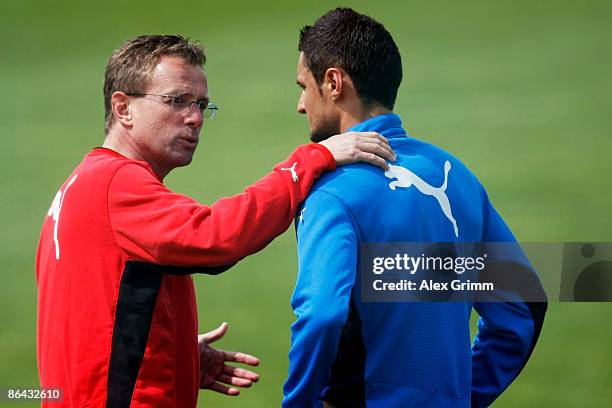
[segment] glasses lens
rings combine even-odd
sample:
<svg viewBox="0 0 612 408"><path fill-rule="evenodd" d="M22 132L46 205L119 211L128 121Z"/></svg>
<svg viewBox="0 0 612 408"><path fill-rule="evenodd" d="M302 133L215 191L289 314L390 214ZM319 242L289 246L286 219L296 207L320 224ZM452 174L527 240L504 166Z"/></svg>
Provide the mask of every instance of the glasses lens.
<svg viewBox="0 0 612 408"><path fill-rule="evenodd" d="M177 111L181 112L185 110L191 105L191 101L188 99L184 97L172 97L171 102L173 108Z"/></svg>

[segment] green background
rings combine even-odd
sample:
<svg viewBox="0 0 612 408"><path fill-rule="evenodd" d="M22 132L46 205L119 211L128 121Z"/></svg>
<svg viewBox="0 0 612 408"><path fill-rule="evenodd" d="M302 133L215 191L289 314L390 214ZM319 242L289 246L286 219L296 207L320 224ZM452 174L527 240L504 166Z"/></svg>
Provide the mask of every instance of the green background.
<svg viewBox="0 0 612 408"><path fill-rule="evenodd" d="M171 188L207 203L237 192L261 176L299 144L307 142L307 123L295 110L299 93L295 81L298 30L339 2L206 2L162 1L132 2L0 1L0 32L3 42L0 57L0 169L4 177L0 191L2 239L0 262L4 278L0 290L0 388L36 386L35 331L36 301L34 258L39 229L55 192L84 153L103 142L102 77L110 52L128 37L146 33L179 33L202 41L207 46L210 96L222 109L218 118L203 127L199 149L191 166L177 170L166 179ZM520 240L533 242L612 241L611 207L612 97L612 3L608 1L577 1L379 2L354 1L347 4L382 21L393 35L403 56L404 74L396 108L410 134L438 145L460 157L481 179L493 201ZM289 327L293 319L289 303L296 272L296 255L292 228L262 252L244 261L223 276L196 276L201 331L228 320L231 329L219 346L251 352L262 359L260 383L237 398L200 393L200 406L229 407L268 407L280 405L289 349ZM612 401L612 304L556 304L551 304L541 339L526 369L495 405L501 407L604 407Z"/></svg>

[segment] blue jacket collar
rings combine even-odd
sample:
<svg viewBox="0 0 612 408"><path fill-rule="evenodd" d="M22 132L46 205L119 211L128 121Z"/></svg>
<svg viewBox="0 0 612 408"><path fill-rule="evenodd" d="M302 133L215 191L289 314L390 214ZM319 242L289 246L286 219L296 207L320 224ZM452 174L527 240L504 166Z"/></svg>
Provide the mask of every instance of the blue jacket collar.
<svg viewBox="0 0 612 408"><path fill-rule="evenodd" d="M377 132L388 139L406 137L406 133L402 126L401 120L399 116L393 113L390 113L377 116L357 124L347 130L347 131L362 132L368 132L370 131Z"/></svg>

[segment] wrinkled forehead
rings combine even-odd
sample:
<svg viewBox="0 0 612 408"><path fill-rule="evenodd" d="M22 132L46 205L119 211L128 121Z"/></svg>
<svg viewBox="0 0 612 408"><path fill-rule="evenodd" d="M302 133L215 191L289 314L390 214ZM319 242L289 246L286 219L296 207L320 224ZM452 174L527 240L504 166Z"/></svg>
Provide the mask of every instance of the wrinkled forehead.
<svg viewBox="0 0 612 408"><path fill-rule="evenodd" d="M208 99L208 92L207 79L202 67L195 65L191 65L179 57L169 56L162 56L159 62L152 71L147 92L174 95L184 94L193 96L199 99Z"/></svg>

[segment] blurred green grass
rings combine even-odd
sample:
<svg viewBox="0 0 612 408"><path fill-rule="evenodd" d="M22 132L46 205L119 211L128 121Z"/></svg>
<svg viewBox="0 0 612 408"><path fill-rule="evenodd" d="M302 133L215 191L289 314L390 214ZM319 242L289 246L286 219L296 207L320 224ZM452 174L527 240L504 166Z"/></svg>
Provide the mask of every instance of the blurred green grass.
<svg viewBox="0 0 612 408"><path fill-rule="evenodd" d="M84 154L103 140L102 77L105 63L112 50L130 36L146 33L179 33L202 41L208 49L207 72L212 99L222 107L218 120L205 124L198 153L191 166L176 170L166 181L170 187L207 203L237 192L269 170L296 145L307 141L306 119L295 114L298 92L295 82L298 29L339 3L315 0L307 3L251 2L198 3L190 2L49 2L45 1L0 2L0 33L5 40L0 58L0 170L5 176L0 194L3 234L0 256L6 278L0 289L0 387L36 386L35 333L36 297L34 257L40 225L56 189ZM612 5L609 1L555 2L440 2L351 1L345 4L378 18L391 31L403 55L404 76L396 108L410 134L443 147L461 158L481 179L499 210L521 241L612 241L610 164L612 120L612 57L609 41L612 36ZM297 265L292 228L262 252L244 261L225 275L196 277L201 329L207 331L226 319L231 329L219 346L251 352L262 359L260 383L236 399L201 392L200 406L229 407L278 407L286 372L290 325L293 319L289 303ZM612 304L552 304L539 344L524 372L495 405L501 407L605 407L612 401Z"/></svg>

